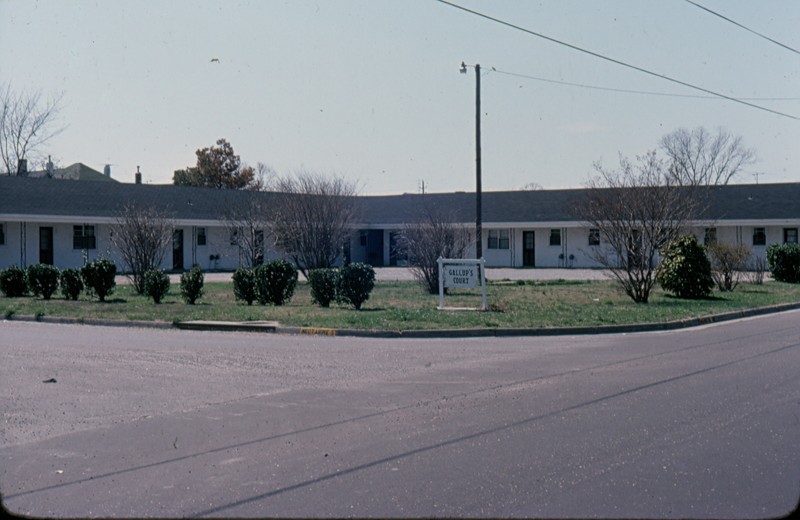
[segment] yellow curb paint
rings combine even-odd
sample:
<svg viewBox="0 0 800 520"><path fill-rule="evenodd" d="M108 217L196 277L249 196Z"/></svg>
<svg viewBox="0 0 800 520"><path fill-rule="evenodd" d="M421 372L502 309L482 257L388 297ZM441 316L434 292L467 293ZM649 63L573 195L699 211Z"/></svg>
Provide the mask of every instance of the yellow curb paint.
<svg viewBox="0 0 800 520"><path fill-rule="evenodd" d="M336 329L328 328L300 327L300 333L303 334L315 335L336 336Z"/></svg>

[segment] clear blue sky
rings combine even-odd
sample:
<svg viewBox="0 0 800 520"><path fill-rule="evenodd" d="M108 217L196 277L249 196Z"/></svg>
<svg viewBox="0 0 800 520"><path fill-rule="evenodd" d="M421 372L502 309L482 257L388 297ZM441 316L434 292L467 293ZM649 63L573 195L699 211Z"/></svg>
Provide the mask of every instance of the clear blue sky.
<svg viewBox="0 0 800 520"><path fill-rule="evenodd" d="M49 152L63 165L81 161L99 170L111 162L114 177L130 183L139 164L146 182L170 183L174 170L195 164L194 151L224 136L247 163L265 162L283 175L299 168L342 175L359 183L363 193L416 192L423 178L429 191L474 190L474 70L459 75L459 63L482 64L483 190L517 189L532 181L547 188L582 187L597 160L614 166L619 153L633 157L655 147L661 136L679 127L726 127L756 149L759 161L748 172L763 172L759 182L800 181L800 122L722 100L621 93L555 84L513 76L492 70L602 87L691 95L699 93L580 53L429 0L144 1L0 0L0 84L65 96L61 120L68 128L52 142ZM522 1L457 0L459 4L587 49L731 96L746 98L796 98L788 101L752 101L800 118L800 56L709 14L682 0ZM701 4L789 46L800 49L800 2L793 0L752 1L698 0Z"/></svg>

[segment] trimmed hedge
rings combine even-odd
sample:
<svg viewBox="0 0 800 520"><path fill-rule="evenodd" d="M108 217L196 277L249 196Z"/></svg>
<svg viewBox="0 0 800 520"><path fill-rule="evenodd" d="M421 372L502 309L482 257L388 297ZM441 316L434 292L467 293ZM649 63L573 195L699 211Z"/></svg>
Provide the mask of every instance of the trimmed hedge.
<svg viewBox="0 0 800 520"><path fill-rule="evenodd" d="M774 279L778 281L792 283L800 283L800 245L796 244L771 244L766 251L767 263Z"/></svg>
<svg viewBox="0 0 800 520"><path fill-rule="evenodd" d="M663 252L664 257L657 273L656 280L663 288L681 298L692 299L704 298L709 296L714 285L714 281L711 273L711 266L706 254L704 245L699 244L695 236L691 235L682 235L670 242Z"/></svg>
<svg viewBox="0 0 800 520"><path fill-rule="evenodd" d="M329 307L331 302L335 301L339 276L338 270L330 268L322 268L309 271L308 276L311 291L312 301L318 304L322 307Z"/></svg>
<svg viewBox="0 0 800 520"><path fill-rule="evenodd" d="M34 295L40 296L45 300L50 300L52 295L58 290L60 273L58 269L52 265L39 263L31 265L27 268L27 278L29 288Z"/></svg>
<svg viewBox="0 0 800 520"><path fill-rule="evenodd" d="M263 305L270 303L274 305L282 305L290 300L294 293L298 277L297 269L289 262L285 260L273 260L254 269L255 292L258 302Z"/></svg>
<svg viewBox="0 0 800 520"><path fill-rule="evenodd" d="M62 295L68 300L77 300L84 288L79 269L67 268L60 273L60 282Z"/></svg>
<svg viewBox="0 0 800 520"><path fill-rule="evenodd" d="M185 302L192 305L203 295L204 275L199 267L195 266L189 271L183 273L180 278L180 289L181 295Z"/></svg>
<svg viewBox="0 0 800 520"><path fill-rule="evenodd" d="M27 293L28 289L27 275L25 270L15 265L13 265L6 269L0 270L0 289L6 297L20 297Z"/></svg>
<svg viewBox="0 0 800 520"><path fill-rule="evenodd" d="M342 267L339 271L339 279L337 295L340 302L352 305L355 309L360 310L364 302L367 301L371 292L374 287L375 277L375 273L372 266L364 263L352 263Z"/></svg>
<svg viewBox="0 0 800 520"><path fill-rule="evenodd" d="M144 294L153 299L154 303L160 304L163 298L168 294L170 286L170 280L168 274L162 270L158 269L152 269L144 272Z"/></svg>
<svg viewBox="0 0 800 520"><path fill-rule="evenodd" d="M232 274L233 289L236 300L244 301L250 306L256 299L254 273L252 269L244 268L239 268Z"/></svg>
<svg viewBox="0 0 800 520"><path fill-rule="evenodd" d="M112 294L116 285L115 279L117 268L113 261L104 258L100 258L81 267L81 276L88 291L92 292L97 295L100 301L105 301L106 296Z"/></svg>

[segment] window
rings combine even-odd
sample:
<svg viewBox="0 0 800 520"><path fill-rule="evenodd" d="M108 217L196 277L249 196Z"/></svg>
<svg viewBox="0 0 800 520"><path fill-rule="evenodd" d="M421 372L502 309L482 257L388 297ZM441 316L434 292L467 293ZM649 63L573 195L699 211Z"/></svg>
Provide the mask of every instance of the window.
<svg viewBox="0 0 800 520"><path fill-rule="evenodd" d="M207 244L206 229L205 227L201 227L197 228L197 245L200 246L204 246Z"/></svg>
<svg viewBox="0 0 800 520"><path fill-rule="evenodd" d="M488 249L509 249L510 245L509 230L489 230L488 243Z"/></svg>
<svg viewBox="0 0 800 520"><path fill-rule="evenodd" d="M753 229L752 246L762 246L766 245L766 233L765 228L761 227L757 227Z"/></svg>
<svg viewBox="0 0 800 520"><path fill-rule="evenodd" d="M600 245L600 230L596 228L589 229L588 241L588 245L595 246Z"/></svg>
<svg viewBox="0 0 800 520"><path fill-rule="evenodd" d="M704 235L704 245L708 245L716 241L717 235L717 228L705 228Z"/></svg>
<svg viewBox="0 0 800 520"><path fill-rule="evenodd" d="M551 229L550 232L549 244L552 246L560 246L561 244L561 230L559 229Z"/></svg>
<svg viewBox="0 0 800 520"><path fill-rule="evenodd" d="M791 243L798 244L798 228L784 228L784 243Z"/></svg>
<svg viewBox="0 0 800 520"><path fill-rule="evenodd" d="M4 224L2 223L0 223L0 245L4 245L5 243L5 235Z"/></svg>
<svg viewBox="0 0 800 520"><path fill-rule="evenodd" d="M230 245L238 245L239 243L238 230L236 229L232 229L230 233L230 239L229 241Z"/></svg>
<svg viewBox="0 0 800 520"><path fill-rule="evenodd" d="M73 228L73 249L78 250L91 250L96 249L95 227L92 225L75 225Z"/></svg>

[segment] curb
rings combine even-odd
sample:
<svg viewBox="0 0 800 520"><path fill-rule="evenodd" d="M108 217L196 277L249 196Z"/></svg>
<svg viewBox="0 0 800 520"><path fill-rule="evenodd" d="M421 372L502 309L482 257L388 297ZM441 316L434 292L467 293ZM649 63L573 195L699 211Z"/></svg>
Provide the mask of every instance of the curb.
<svg viewBox="0 0 800 520"><path fill-rule="evenodd" d="M796 302L741 310L693 318L687 318L670 322L578 327L526 328L437 329L413 330L398 330L342 329L315 327L282 327L276 322L231 322L209 321L179 322L174 323L159 321L91 319L79 318L17 315L6 317L4 321L22 321L61 324L75 324L104 326L213 331L237 331L286 334L374 338L416 338L421 339L491 337L548 336L612 334L677 330L749 317L800 309L800 302Z"/></svg>

